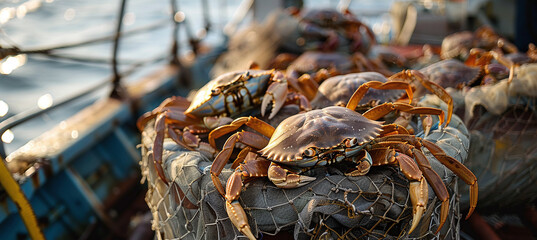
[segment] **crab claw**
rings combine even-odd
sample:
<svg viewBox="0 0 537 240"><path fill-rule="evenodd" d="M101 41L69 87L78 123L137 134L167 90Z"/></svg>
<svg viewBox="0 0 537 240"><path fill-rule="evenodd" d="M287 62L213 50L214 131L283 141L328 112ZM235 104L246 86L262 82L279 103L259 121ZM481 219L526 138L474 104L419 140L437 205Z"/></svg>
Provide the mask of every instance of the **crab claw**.
<svg viewBox="0 0 537 240"><path fill-rule="evenodd" d="M418 182L413 180L410 184L409 191L413 209L413 215L412 224L410 229L408 233L410 234L418 225L425 210L427 204L428 198L428 188L426 183L425 178L421 177L423 178Z"/></svg>
<svg viewBox="0 0 537 240"><path fill-rule="evenodd" d="M428 115L423 119L422 123L424 132L424 136L428 136L429 133L433 125L433 120L431 116L432 115Z"/></svg>
<svg viewBox="0 0 537 240"><path fill-rule="evenodd" d="M281 108L285 102L288 90L288 86L287 81L283 78L283 74L279 72L275 73L274 81L268 88L266 93L263 98L261 106L261 113L263 117L270 102L272 102L272 109L268 119L272 119Z"/></svg>
<svg viewBox="0 0 537 240"><path fill-rule="evenodd" d="M373 162L372 159L371 155L366 151L363 152L365 152L364 157L363 156L360 160L356 161L356 169L348 173L345 173L346 176L362 176L368 173Z"/></svg>
<svg viewBox="0 0 537 240"><path fill-rule="evenodd" d="M210 129L214 129L221 126L226 125L232 122L233 120L233 119L228 117L224 117L218 116L219 117L213 116L203 117L203 121L205 125L206 126Z"/></svg>
<svg viewBox="0 0 537 240"><path fill-rule="evenodd" d="M226 210L231 221L237 229L251 240L256 240L255 236L254 236L248 223L245 211L237 200L230 202L226 201Z"/></svg>
<svg viewBox="0 0 537 240"><path fill-rule="evenodd" d="M268 177L277 187L282 188L295 188L303 186L315 180L317 178L303 175L296 174L294 173L290 173L289 170L283 168L276 164L271 163L268 173Z"/></svg>

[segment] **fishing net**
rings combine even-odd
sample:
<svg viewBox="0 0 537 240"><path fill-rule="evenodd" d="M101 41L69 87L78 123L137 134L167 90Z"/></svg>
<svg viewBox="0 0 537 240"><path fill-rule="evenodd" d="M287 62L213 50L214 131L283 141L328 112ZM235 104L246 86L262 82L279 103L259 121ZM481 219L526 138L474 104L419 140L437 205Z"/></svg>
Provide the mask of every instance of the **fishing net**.
<svg viewBox="0 0 537 240"><path fill-rule="evenodd" d="M481 209L508 210L511 206L529 203L537 198L537 188L535 184L537 177L535 170L537 166L537 117L536 113L537 101L537 64L527 64L516 69L513 81L509 84L503 80L494 85L475 87L468 91L452 95L459 98L455 101L464 104L459 108L464 109L465 121L471 133L471 142L470 153L466 165L471 169L478 179L479 189L479 201L478 205ZM463 194L461 201L465 206L468 202L468 196ZM466 190L466 186L462 186L462 193Z"/></svg>
<svg viewBox="0 0 537 240"><path fill-rule="evenodd" d="M358 177L348 177L343 175L344 165L334 165L328 168L320 168L307 173L318 178L313 182L299 188L283 190L274 186L268 179L262 178L252 181L241 194L240 201L247 213L250 226L257 237L275 235L297 239L358 239L378 239L382 238L395 239L409 237L407 233L411 223L412 211L408 190L408 181L397 168L387 166L373 167L367 175ZM185 150L170 139L166 138L164 144L163 168L171 183L166 184L157 176L152 159L152 146L155 136L153 122L149 122L142 134L141 152L143 157L141 164L144 180L148 182L147 203L153 214L152 226L158 239L231 239L244 238L232 224L225 210L225 200L215 189L209 173L212 160L199 152ZM433 168L441 177L450 191L450 210L448 220L438 235L434 234L439 222L440 205L431 188L429 192L429 201L427 209L417 229L411 234L410 238L427 239L458 239L460 217L458 203L456 177L424 150ZM448 127L443 130L435 130L426 138L436 143L457 160L462 161L466 159L468 146L468 133L460 120L456 116ZM220 175L223 185L232 172L228 165Z"/></svg>

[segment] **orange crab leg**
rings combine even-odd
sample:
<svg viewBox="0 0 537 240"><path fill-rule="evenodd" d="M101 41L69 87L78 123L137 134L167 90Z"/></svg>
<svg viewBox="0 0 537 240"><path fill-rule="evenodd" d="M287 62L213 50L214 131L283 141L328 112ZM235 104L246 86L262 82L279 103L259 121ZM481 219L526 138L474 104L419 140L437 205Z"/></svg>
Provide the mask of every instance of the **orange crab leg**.
<svg viewBox="0 0 537 240"><path fill-rule="evenodd" d="M537 47L534 45L536 44L530 43L528 46L527 56L530 57L531 60L535 62L536 60L537 62Z"/></svg>
<svg viewBox="0 0 537 240"><path fill-rule="evenodd" d="M210 173L215 187L222 196L225 196L225 192L220 181L218 177L224 168L228 161L234 149L237 142L240 142L257 149L260 149L264 147L268 144L268 140L265 138L255 133L243 131L244 132L238 132L229 137L225 144L223 148L218 154L215 158L211 167Z"/></svg>
<svg viewBox="0 0 537 240"><path fill-rule="evenodd" d="M369 110L362 114L365 117L372 120L377 120L389 113L396 110L413 114L422 114L439 115L439 126L444 122L444 114L442 110L437 108L425 107L415 107L409 104L397 102L393 103L389 102L390 103L384 103L373 108Z"/></svg>
<svg viewBox="0 0 537 240"><path fill-rule="evenodd" d="M267 176L268 168L271 162L263 158L259 157L254 153L247 154L247 158L236 169L229 179L226 185L226 192L225 196L226 202L226 211L231 221L238 230L252 240L256 239L252 232L247 220L247 216L243 208L238 201L239 196L243 186L243 182L249 178L254 177L262 177Z"/></svg>
<svg viewBox="0 0 537 240"><path fill-rule="evenodd" d="M473 173L461 163L455 159L449 156L439 147L433 143L427 140L418 137L405 135L391 135L377 139L380 141L388 140L405 141L417 147L424 146L430 151L432 155L455 174L463 180L466 184L470 185L470 208L468 213L466 219L472 214L477 204L478 196L478 190L477 179Z"/></svg>
<svg viewBox="0 0 537 240"><path fill-rule="evenodd" d="M162 161L163 145L165 132L166 128L165 121L165 115L161 114L162 115L158 115L155 124L155 130L156 134L155 139L153 145L153 163L159 177L167 186L169 182L169 181L166 177L164 171L162 167Z"/></svg>
<svg viewBox="0 0 537 240"><path fill-rule="evenodd" d="M428 78L420 72L416 70L404 70L392 76L387 81L393 81L397 79L402 79L406 81L412 81L412 79L417 79L423 86L436 95L443 101L447 104L448 108L446 123L446 127L450 123L453 110L453 102L452 97L448 94L444 88L437 84L428 80ZM413 97L409 96L410 100Z"/></svg>
<svg viewBox="0 0 537 240"><path fill-rule="evenodd" d="M317 93L319 85L309 74L302 74L298 79L294 80L293 77L288 77L289 84L290 83L294 81L292 80L296 81L296 85L297 85L299 89L296 89L301 92L302 92L305 97L310 101L314 99L314 98Z"/></svg>
<svg viewBox="0 0 537 240"><path fill-rule="evenodd" d="M401 89L406 90L406 92L409 97L409 105L413 95L411 87L407 82L397 81L393 81L384 83L379 81L370 81L361 85L353 94L347 104L346 107L352 110L356 109L360 101L365 95L370 88L378 89L382 90L389 89Z"/></svg>
<svg viewBox="0 0 537 240"><path fill-rule="evenodd" d="M396 134L410 134L408 130L404 127L398 124L388 124L382 126L382 132L381 130L380 136L384 136Z"/></svg>
<svg viewBox="0 0 537 240"><path fill-rule="evenodd" d="M392 147L405 154L397 159L398 161L405 160L405 164L410 164L406 158L406 157L410 156L414 158L419 168L427 181L431 186L436 195L442 203L441 210L440 219L440 223L437 232L441 229L447 218L449 209L449 202L448 204L449 195L448 191L439 175L433 170L428 160L418 147L417 148L412 145L405 142L393 141L384 141L373 145L376 146ZM391 136L388 136L383 139L390 139ZM407 170L411 167L405 166ZM402 169L404 167L400 165ZM413 161L410 162L415 164ZM413 160L411 158L408 159Z"/></svg>
<svg viewBox="0 0 537 240"><path fill-rule="evenodd" d="M162 167L162 162L163 144L166 125L165 124L165 115L160 113L157 118L155 125L156 134L153 146L153 163L156 170L157 174L162 181L168 186L170 181L168 180ZM175 182L171 182L173 187L172 190L177 192L179 194L179 198L175 195L176 200L184 199L183 206L190 209L198 207L189 201L185 196L185 195L179 186L175 186ZM174 132L170 128L169 131Z"/></svg>
<svg viewBox="0 0 537 240"><path fill-rule="evenodd" d="M252 147L248 146L241 150L232 164L231 169L234 169L238 167L240 163L242 163L245 159L248 154L249 153L255 150Z"/></svg>
<svg viewBox="0 0 537 240"><path fill-rule="evenodd" d="M477 179L473 173L465 166L461 163L452 157L447 155L442 149L433 143L427 140L423 139L421 141L424 147L426 147L433 155L437 159L444 165L462 179L466 184L470 185L470 207L466 219L472 214L477 204L478 196L478 186Z"/></svg>
<svg viewBox="0 0 537 240"><path fill-rule="evenodd" d="M189 106L190 102L184 98L179 96L175 96L166 99L156 108L152 111L146 113L141 116L137 121L137 128L142 132L145 126L149 120L162 113L169 112L169 118L175 119L179 122L184 122L187 124L195 124L198 119L194 118L187 117L186 115L182 114ZM171 115L176 113L179 115Z"/></svg>
<svg viewBox="0 0 537 240"><path fill-rule="evenodd" d="M271 163L270 161L258 156L255 153L251 152L244 160L235 170L231 177L227 180L225 197L226 201L231 202L238 199L243 186L243 182L249 178L256 177L264 177L268 176L268 170Z"/></svg>
<svg viewBox="0 0 537 240"><path fill-rule="evenodd" d="M486 51L482 49L476 48L472 48L470 52L465 64L471 66L477 66L484 67L491 62L492 58L496 60L501 64L509 68L509 75L508 82L511 83L513 79L514 75L514 69L516 65L514 62L497 53L493 51Z"/></svg>
<svg viewBox="0 0 537 240"><path fill-rule="evenodd" d="M274 132L274 127L265 122L254 117L241 117L236 119L228 125L221 126L215 129L209 133L208 139L211 146L216 149L216 145L215 140L220 137L232 132L236 130L242 126L245 125L252 128L260 133L265 136L271 137Z"/></svg>
<svg viewBox="0 0 537 240"><path fill-rule="evenodd" d="M375 144L375 148L382 147L392 147L396 149L400 152L404 154L415 158L417 165L423 174L427 179L427 181L431 184L433 189L441 201L446 201L449 196L447 189L438 175L432 168L429 162L420 150L412 145L405 142L395 141L386 141ZM391 136L387 136L388 139Z"/></svg>
<svg viewBox="0 0 537 240"><path fill-rule="evenodd" d="M428 160L425 156L419 149L413 148L412 151L413 155L418 163L418 167L419 166L428 182L430 183L433 190L441 202L440 221L439 225L435 234L438 233L443 226L446 221L449 211L449 201L448 203L449 195L447 189L439 175L432 169Z"/></svg>
<svg viewBox="0 0 537 240"><path fill-rule="evenodd" d="M168 127L168 135L174 142L188 150L193 151L195 151L192 147L188 146L185 142L180 139L179 135L182 135L184 139L183 133L178 129L173 128L175 127L169 126ZM188 136L196 136L192 134L191 134ZM162 153L159 154L162 155Z"/></svg>
<svg viewBox="0 0 537 240"><path fill-rule="evenodd" d="M307 97L302 94L294 92L290 92L289 94L288 92L286 103L298 103L300 110L304 111L308 111L312 109L311 105Z"/></svg>
<svg viewBox="0 0 537 240"><path fill-rule="evenodd" d="M389 147L392 146L404 144L399 142L382 142L384 143L374 145L371 151L373 162L373 166L377 166L389 164L397 164L406 178L410 180L409 193L413 208L413 217L412 224L409 230L409 234L417 227L426 208L428 197L428 188L424 177L418 165L408 155L400 153L396 153L395 149Z"/></svg>

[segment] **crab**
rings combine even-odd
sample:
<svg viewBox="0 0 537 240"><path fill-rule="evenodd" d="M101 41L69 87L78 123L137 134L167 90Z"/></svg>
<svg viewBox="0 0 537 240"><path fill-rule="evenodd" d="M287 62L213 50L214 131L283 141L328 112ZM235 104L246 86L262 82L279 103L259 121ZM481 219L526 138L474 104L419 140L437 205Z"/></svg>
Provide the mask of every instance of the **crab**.
<svg viewBox="0 0 537 240"><path fill-rule="evenodd" d="M383 64L376 61L370 60L361 53L355 53L351 55L345 53L337 52L306 51L306 52L297 57L288 53L283 53L277 56L271 65L277 67L286 69L286 75L288 79L293 79L299 86L301 92L311 101L316 96L319 85L325 80L331 77L343 74L347 74L353 72L358 72L371 71L380 72L387 76L392 74Z"/></svg>
<svg viewBox="0 0 537 240"><path fill-rule="evenodd" d="M492 83L501 78L508 76L509 72L509 69L503 65L498 63L494 63L482 64L481 66L473 65L471 66L454 59L448 59L430 65L419 70L424 74L433 82L434 82L445 88L451 87L457 89L463 89L463 88ZM421 96L421 92L416 92L416 96Z"/></svg>
<svg viewBox="0 0 537 240"><path fill-rule="evenodd" d="M283 23L285 25L280 32L289 32L282 40L282 47L294 53L301 53L307 50L333 51L346 52L360 52L367 54L370 47L376 43L374 34L370 28L359 20L348 11L340 12L333 9L312 9L305 11L301 11L295 8L291 8L289 12L293 18L289 19ZM291 27L295 30L288 31Z"/></svg>
<svg viewBox="0 0 537 240"><path fill-rule="evenodd" d="M438 175L431 167L421 148L425 147L443 164L471 186L471 206L467 216L471 215L477 203L477 181L472 172L433 143L410 134L405 128L394 124L383 124L375 120L394 110L399 110L414 114L428 114L439 115L439 125L444 124L444 113L440 109L425 107L415 107L407 103L385 103L373 108L362 115L353 110L369 88L380 89L405 89L408 95L413 96L409 83L393 81L386 83L371 81L361 86L350 99L346 107L335 106L309 111L292 116L284 120L275 128L254 117L240 117L228 125L222 126L212 131L209 136L209 143L216 148L214 139L232 132L245 125L255 130L261 134L247 131L236 132L229 137L212 164L210 172L215 187L225 199L227 212L233 224L250 239L255 239L247 220L246 214L238 200L245 183L255 177L267 177L279 188L296 188L314 181L315 177L307 176L302 174L313 168L345 161L350 161L356 164L356 168L348 171L345 175L356 176L367 174L371 166L396 165L410 181L410 196L413 208L413 218L409 233L416 228L426 207L428 199L428 181L442 203L441 212L441 220L438 230L442 227L447 217L449 208L447 189ZM225 190L220 181L219 175L230 158L237 142L247 145L238 154L232 166L235 170L227 182Z"/></svg>
<svg viewBox="0 0 537 240"><path fill-rule="evenodd" d="M335 52L307 51L296 58L294 54L284 53L280 54L276 57L271 65L280 69L286 69L286 76L290 79L296 79L299 85L306 84L310 84L315 87L304 87L301 89L306 89L317 90L319 84L331 77L339 75L360 72L377 72L381 73L385 76L390 76L393 74L384 64L381 55L386 56L380 53L378 59L370 59L359 52L351 54ZM313 100L317 92L309 92L302 90L309 100ZM389 61L401 62L401 59L397 60L397 55L388 56Z"/></svg>
<svg viewBox="0 0 537 240"><path fill-rule="evenodd" d="M494 50L503 53L512 53L519 52L515 45L506 40L500 36L489 26L482 26L474 32L466 31L455 33L447 36L443 39L441 49L441 57L444 59L458 58L459 57L466 58L472 48L482 48L488 50Z"/></svg>
<svg viewBox="0 0 537 240"><path fill-rule="evenodd" d="M518 52L507 54L504 57L510 60L514 63L520 65L529 63L533 63L537 62L537 48L534 43L530 43L529 45L528 43L528 49L526 53Z"/></svg>
<svg viewBox="0 0 537 240"><path fill-rule="evenodd" d="M345 101L350 98L355 91L363 84L370 81L386 82L393 81L419 82L421 85L418 89L427 89L444 101L448 106L448 118L447 122L449 123L453 107L453 101L450 95L442 87L435 83L428 80L420 71L414 70L404 70L387 78L380 73L370 72L354 73L330 78L324 81L318 88L318 93L312 101L313 108L321 108L333 105L345 106ZM368 92L357 105L356 111L362 113L371 108L376 106L381 103L395 101L402 101L406 99L402 91L395 90L374 90ZM410 123L410 118L412 115L405 113L401 113L395 121L406 128ZM427 115L427 124L423 124L425 135L428 134L432 126L432 119Z"/></svg>
<svg viewBox="0 0 537 240"><path fill-rule="evenodd" d="M257 70L252 69L245 71L240 71L224 74L208 83L198 91L192 102L180 97L172 97L166 100L156 109L141 116L136 124L141 132L150 119L156 118L155 125L156 135L153 150L153 161L159 176L165 183L169 182L162 168L162 155L165 133L178 144L190 150L200 150L205 153L211 154L216 152L207 144L202 142L196 134L207 133L212 129L232 121L231 117L235 117L258 106L261 106L261 115L265 114L270 103L273 106L268 119L273 118L282 106L287 102L297 102L302 110L307 110L311 108L308 100L301 94L293 91L289 91L287 82L282 73L274 70Z"/></svg>
<svg viewBox="0 0 537 240"><path fill-rule="evenodd" d="M332 76L354 72L376 71L386 75L392 75L392 73L379 61L368 59L364 54L357 52L350 55L345 53L333 52L307 51L294 60L287 69L287 72L296 72L297 75L308 74L313 76L321 69L327 69L330 76ZM319 77L317 81L319 83L326 78Z"/></svg>
<svg viewBox="0 0 537 240"><path fill-rule="evenodd" d="M453 59L443 60L419 70L424 74L432 81L445 88L451 87L460 90L469 87L494 83L499 79L509 76L511 82L513 69L516 65L513 61L508 58L493 51L487 51L478 48L472 48L469 52L468 58L464 63L458 60ZM415 96L423 96L423 89L417 89ZM498 62L491 62L493 58Z"/></svg>
<svg viewBox="0 0 537 240"><path fill-rule="evenodd" d="M317 95L311 102L313 108L317 109L335 105L341 106L345 106L346 102L352 95L356 89L357 89L363 84L370 81L387 82L387 78L377 72L361 72L359 73L353 73L332 77L326 80L319 86ZM362 99L356 110L362 112L357 109L369 109L369 107L373 107L380 102L389 102L397 100L403 93L399 90L381 90L371 89Z"/></svg>

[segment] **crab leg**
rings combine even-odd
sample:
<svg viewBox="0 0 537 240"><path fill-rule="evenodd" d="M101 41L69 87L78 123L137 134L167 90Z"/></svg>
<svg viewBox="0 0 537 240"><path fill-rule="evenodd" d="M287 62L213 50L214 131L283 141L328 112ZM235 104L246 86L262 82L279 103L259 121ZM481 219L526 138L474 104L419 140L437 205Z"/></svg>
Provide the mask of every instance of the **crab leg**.
<svg viewBox="0 0 537 240"><path fill-rule="evenodd" d="M317 83L321 80L317 80L317 77L322 78L322 74L318 74L314 75L317 76L313 78L308 74L303 74L295 80L293 77L289 77L288 80L290 86L292 81L296 81L296 85L299 87L296 90L301 92L306 96L309 101L313 100L318 91L319 83ZM325 73L323 72L327 70L321 71L321 70L318 72Z"/></svg>
<svg viewBox="0 0 537 240"><path fill-rule="evenodd" d="M429 162L420 150L412 145L405 142L393 141L386 141L376 144L375 146L393 147L403 154L396 154L396 158L399 155L403 155L397 158L402 169L403 168L401 160L406 164L415 164L411 157L414 158L420 171L425 177L427 181L431 186L436 195L442 203L440 217L440 223L437 229L437 233L441 229L447 218L449 209L449 202L448 204L449 195L448 191L439 175L432 169ZM406 170L410 167L405 166ZM389 138L390 136L384 138Z"/></svg>
<svg viewBox="0 0 537 240"><path fill-rule="evenodd" d="M349 158L345 158L345 160L349 160L355 163L356 163L356 169L350 172L344 174L347 176L362 176L368 173L373 163L373 159L371 155L366 151L364 149L363 153L353 157Z"/></svg>
<svg viewBox="0 0 537 240"><path fill-rule="evenodd" d="M215 158L211 167L210 173L215 187L222 196L225 196L225 192L223 188L220 180L218 177L224 168L228 161L234 149L237 142L240 142L257 149L261 149L268 144L268 140L256 133L243 131L244 132L238 132L229 137L222 149Z"/></svg>
<svg viewBox="0 0 537 240"><path fill-rule="evenodd" d="M478 186L477 179L473 173L466 167L461 163L452 157L447 155L441 148L429 141L421 138L421 142L433 155L438 160L449 169L452 171L459 177L467 184L470 185L470 207L466 219L472 214L477 204L478 196Z"/></svg>
<svg viewBox="0 0 537 240"><path fill-rule="evenodd" d="M518 52L518 48L513 44L503 38L500 37L491 27L487 26L484 26L477 29L474 34L476 38L480 39L480 38L492 43L496 44L496 46L502 50L506 51L509 53L514 53Z"/></svg>
<svg viewBox="0 0 537 240"><path fill-rule="evenodd" d="M429 107L415 107L409 104L403 103L397 103L399 102L394 103L388 102L390 103L384 103L373 108L369 110L362 114L365 117L372 120L376 120L380 118L393 111L397 110L408 113L413 114L430 114L439 116L439 125L441 126L444 121L444 113L441 109ZM424 131L428 132L428 128Z"/></svg>
<svg viewBox="0 0 537 240"><path fill-rule="evenodd" d="M231 221L237 229L251 240L256 239L252 232L247 220L247 216L243 208L238 201L239 196L243 186L243 182L249 178L256 177L266 177L268 169L271 162L261 157L257 157L256 153L249 153L246 158L235 170L235 171L228 180L226 187L225 200L226 198L226 210Z"/></svg>
<svg viewBox="0 0 537 240"><path fill-rule="evenodd" d="M162 167L162 162L163 144L166 125L165 122L165 114L161 114L157 116L155 124L155 128L156 134L153 146L153 163L156 170L157 174L162 181L168 186L169 186L170 181L168 180ZM189 201L185 196L183 192L180 187L175 185L175 182L172 182L173 187L172 190L177 191L178 197L175 195L176 200L180 200L184 199L183 206L190 209L197 208L197 206ZM180 141L179 140L180 145L185 146L188 150L190 148ZM174 130L168 127L168 131L175 134Z"/></svg>
<svg viewBox="0 0 537 240"><path fill-rule="evenodd" d="M166 113L168 118L173 120L178 123L185 123L182 125L188 125L196 123L198 119L187 116L183 113L188 107L191 103L183 97L175 96L165 99L154 111L144 113L136 122L136 125L140 131L140 132L144 130L145 126L149 120L162 113Z"/></svg>
<svg viewBox="0 0 537 240"><path fill-rule="evenodd" d="M380 134L380 136L384 136L396 134L410 134L408 130L404 127L400 125L396 124L387 124L382 126L382 131Z"/></svg>
<svg viewBox="0 0 537 240"><path fill-rule="evenodd" d="M181 122L181 121L176 120L174 113L177 113L173 111L166 111L159 114L155 121L155 130L156 134L155 139L153 145L153 158L156 169L159 176L164 182L168 182L165 176L161 166L162 162L163 144L166 130L168 130L168 134L170 138L183 147L189 150L194 150L185 143L185 142L180 140L178 135L175 131L176 123ZM146 120L142 120L143 123ZM139 121L140 124L144 125Z"/></svg>
<svg viewBox="0 0 537 240"><path fill-rule="evenodd" d="M311 105L307 97L302 94L294 92L290 92L289 94L288 92L286 103L291 102L293 102L298 103L300 110L304 111L308 111L311 110Z"/></svg>
<svg viewBox="0 0 537 240"><path fill-rule="evenodd" d="M384 89L401 89L406 90L406 92L409 97L409 104L413 96L411 86L407 82L397 81L393 81L384 83L379 81L370 81L361 85L353 94L347 104L346 107L352 110L355 110L361 100L370 88L379 89L383 90Z"/></svg>
<svg viewBox="0 0 537 240"><path fill-rule="evenodd" d="M387 81L392 81L398 79L402 79L408 81L412 81L412 79L417 79L423 86L436 95L443 101L447 104L448 108L446 123L446 127L450 123L453 110L453 102L452 97L448 94L444 88L437 84L428 80L428 78L420 72L416 70L404 70L392 76ZM413 97L409 96L410 100Z"/></svg>
<svg viewBox="0 0 537 240"><path fill-rule="evenodd" d="M216 145L215 140L220 137L232 132L244 125L250 127L259 132L264 136L271 137L274 132L274 127L265 122L254 117L241 117L236 119L228 125L221 126L215 129L209 133L208 139L211 146L216 149Z"/></svg>
<svg viewBox="0 0 537 240"><path fill-rule="evenodd" d="M412 158L405 154L396 152L395 149L388 147L391 145L403 144L404 143L392 142L385 142L384 146L378 145L374 145L371 154L373 157L373 166L377 166L389 164L398 164L401 171L410 182L409 189L409 193L413 208L413 215L412 224L409 230L409 234L417 227L426 208L428 197L428 188L424 177L418 165L412 159Z"/></svg>
<svg viewBox="0 0 537 240"><path fill-rule="evenodd" d="M473 173L461 163L455 159L449 156L439 147L433 143L427 140L418 137L405 135L393 135L391 136L387 136L379 139L379 141L386 140L404 141L409 143L417 147L418 149L422 146L426 147L430 151L433 156L470 186L470 208L468 213L466 219L472 214L477 204L478 196L478 190L477 179Z"/></svg>
<svg viewBox="0 0 537 240"><path fill-rule="evenodd" d="M165 116L164 114L160 114L159 116L158 114L155 124L155 130L156 134L155 139L153 145L153 163L159 177L167 186L169 182L169 181L165 175L164 171L162 167L162 160L163 146L164 138L166 127L165 120Z"/></svg>
<svg viewBox="0 0 537 240"><path fill-rule="evenodd" d="M465 64L471 66L477 66L484 67L491 62L492 58L496 60L501 64L509 68L509 77L508 82L511 83L514 76L514 68L516 64L510 60L504 57L496 52L492 51L485 51L482 49L476 48L472 48L470 52Z"/></svg>

